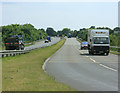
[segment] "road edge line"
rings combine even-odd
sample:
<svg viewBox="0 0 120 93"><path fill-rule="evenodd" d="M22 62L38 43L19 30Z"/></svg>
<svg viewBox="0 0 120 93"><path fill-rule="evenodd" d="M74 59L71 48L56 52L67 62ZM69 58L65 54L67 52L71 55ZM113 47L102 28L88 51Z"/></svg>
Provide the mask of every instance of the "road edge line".
<svg viewBox="0 0 120 93"><path fill-rule="evenodd" d="M45 68L47 63L51 58L50 56L49 58L47 58L42 66L42 68L44 71L45 72L46 72Z"/></svg>
<svg viewBox="0 0 120 93"><path fill-rule="evenodd" d="M61 48L60 48L52 55L46 59L42 66L42 70L43 69L45 73L47 72L45 68L46 68L46 64L48 63L52 56L54 56L59 50L60 52L60 49L63 47L64 43L61 47ZM66 42L65 40L64 44ZM57 43L58 43L58 42L57 41ZM53 45L54 45L54 44L53 43Z"/></svg>

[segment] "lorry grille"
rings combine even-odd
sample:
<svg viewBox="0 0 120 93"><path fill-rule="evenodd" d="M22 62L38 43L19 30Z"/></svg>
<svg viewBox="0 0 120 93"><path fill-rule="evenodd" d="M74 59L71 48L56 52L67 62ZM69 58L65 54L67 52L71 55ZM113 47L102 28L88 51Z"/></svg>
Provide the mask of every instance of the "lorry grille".
<svg viewBox="0 0 120 93"><path fill-rule="evenodd" d="M94 50L109 50L109 46L94 46Z"/></svg>

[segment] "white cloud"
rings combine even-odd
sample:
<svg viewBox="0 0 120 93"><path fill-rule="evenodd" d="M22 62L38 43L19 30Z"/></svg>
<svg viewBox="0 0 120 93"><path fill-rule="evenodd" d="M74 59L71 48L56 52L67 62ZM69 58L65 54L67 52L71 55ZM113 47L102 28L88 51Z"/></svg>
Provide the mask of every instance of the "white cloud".
<svg viewBox="0 0 120 93"><path fill-rule="evenodd" d="M120 0L0 0L3 2L118 2Z"/></svg>

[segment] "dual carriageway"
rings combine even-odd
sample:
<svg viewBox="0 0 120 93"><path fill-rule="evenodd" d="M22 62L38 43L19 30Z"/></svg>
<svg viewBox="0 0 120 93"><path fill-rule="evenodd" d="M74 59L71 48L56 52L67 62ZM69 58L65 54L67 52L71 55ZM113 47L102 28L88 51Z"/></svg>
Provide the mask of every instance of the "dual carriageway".
<svg viewBox="0 0 120 93"><path fill-rule="evenodd" d="M101 55L89 55L87 50L80 50L80 43L74 38L67 38L65 44L53 55L49 58L47 60L44 65L45 65L44 68L45 72L55 79L56 81L64 83L79 91L118 91L118 61L119 56L111 53L107 56ZM44 47L50 46L60 41L60 38L53 38L51 43L38 42L34 45L26 47L24 51L28 51L39 48Z"/></svg>

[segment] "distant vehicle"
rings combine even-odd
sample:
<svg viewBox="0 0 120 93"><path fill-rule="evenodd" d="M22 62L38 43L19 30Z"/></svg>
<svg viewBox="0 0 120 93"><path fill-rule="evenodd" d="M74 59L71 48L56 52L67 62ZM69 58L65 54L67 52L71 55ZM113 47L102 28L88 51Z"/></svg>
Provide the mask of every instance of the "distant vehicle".
<svg viewBox="0 0 120 93"><path fill-rule="evenodd" d="M51 41L51 37L47 37L47 39L50 43Z"/></svg>
<svg viewBox="0 0 120 93"><path fill-rule="evenodd" d="M92 30L88 30L88 46L89 54L99 53L100 54L104 54L108 55L109 53L109 45L110 47L109 40L109 30L103 29L90 29Z"/></svg>
<svg viewBox="0 0 120 93"><path fill-rule="evenodd" d="M88 49L88 42L82 42L81 45L81 50L84 49Z"/></svg>
<svg viewBox="0 0 120 93"><path fill-rule="evenodd" d="M7 37L5 40L5 49L8 50L21 50L19 49L24 50L24 39L22 35L13 35L15 36Z"/></svg>
<svg viewBox="0 0 120 93"><path fill-rule="evenodd" d="M50 41L46 40L45 39L45 43L48 43Z"/></svg>
<svg viewBox="0 0 120 93"><path fill-rule="evenodd" d="M71 38L71 33L68 33L68 38Z"/></svg>
<svg viewBox="0 0 120 93"><path fill-rule="evenodd" d="M51 42L51 37L47 37L47 40L46 38L45 43L47 43Z"/></svg>

